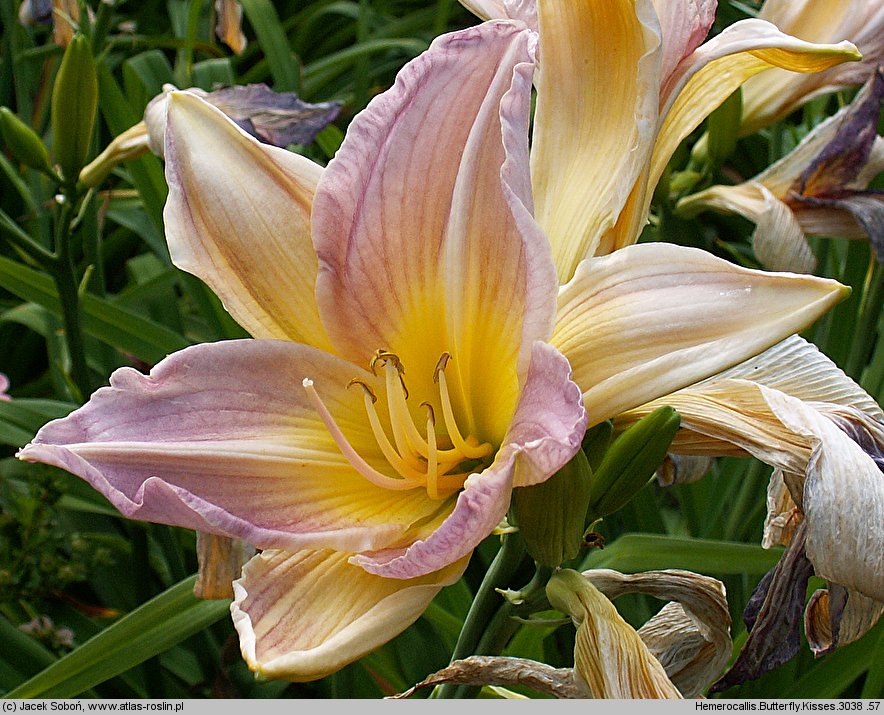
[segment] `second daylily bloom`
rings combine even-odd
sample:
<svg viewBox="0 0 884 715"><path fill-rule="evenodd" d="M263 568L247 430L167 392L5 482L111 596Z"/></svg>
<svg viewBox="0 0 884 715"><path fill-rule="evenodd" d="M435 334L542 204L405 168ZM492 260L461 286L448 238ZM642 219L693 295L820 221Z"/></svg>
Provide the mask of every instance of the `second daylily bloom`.
<svg viewBox="0 0 884 715"><path fill-rule="evenodd" d="M884 168L884 140L876 134L884 90L884 73L877 71L871 77L852 104L815 127L793 151L752 179L734 186L716 185L680 200L677 210L684 215L692 216L707 208L727 213L735 211L758 224L753 239L754 251L760 262L770 269L811 272L817 263L805 236L810 235L870 240L880 263L884 259L884 192L867 190L868 185Z"/></svg>
<svg viewBox="0 0 884 715"><path fill-rule="evenodd" d="M170 189L165 218L172 260L209 283L231 313L256 339L195 346L170 356L146 375L123 368L79 410L43 428L19 458L58 465L85 478L127 516L241 538L261 549L235 584L232 611L246 661L265 677L320 678L377 647L413 622L443 586L459 578L471 552L505 517L513 488L544 482L578 451L586 427L732 366L808 325L846 294L834 280L744 270L696 249L644 244L584 262L561 292L549 243L533 217L528 134L535 34L521 22L493 22L439 38L352 122L340 151L325 169L296 154L259 143L209 104L187 92L170 95L165 136L166 173Z"/></svg>
<svg viewBox="0 0 884 715"><path fill-rule="evenodd" d="M646 222L654 190L676 148L702 121L747 79L774 66L795 72L813 72L860 57L850 42L817 45L791 37L768 22L754 19L736 23L702 45L715 17L716 0L680 0L676 2L621 0L606 2L539 0L473 0L463 3L483 16L509 16L537 23L540 36L540 70L537 80L537 105L531 161L537 220L549 236L560 281L569 281L581 259L634 244Z"/></svg>

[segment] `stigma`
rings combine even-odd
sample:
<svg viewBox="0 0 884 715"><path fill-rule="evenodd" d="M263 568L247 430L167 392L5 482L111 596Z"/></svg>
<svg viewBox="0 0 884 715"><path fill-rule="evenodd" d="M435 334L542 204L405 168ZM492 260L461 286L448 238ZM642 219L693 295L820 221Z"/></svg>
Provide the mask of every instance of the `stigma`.
<svg viewBox="0 0 884 715"><path fill-rule="evenodd" d="M425 489L430 499L443 499L460 489L469 475L487 466L494 449L490 443L480 441L473 435L464 435L457 424L444 371L452 357L445 352L434 369L433 382L438 387L441 410L441 424L437 424L436 412L428 401L420 403L426 416L422 431L415 422L408 404L409 394L404 378L404 367L396 354L378 349L369 364L371 372L384 378L390 434L386 430L377 409L378 398L373 389L363 380L355 377L347 386L362 389L365 411L376 442L391 469L392 475L381 472L369 465L351 445L318 395L311 380L305 379L302 384L311 402L342 453L356 470L370 482L380 487L395 490Z"/></svg>

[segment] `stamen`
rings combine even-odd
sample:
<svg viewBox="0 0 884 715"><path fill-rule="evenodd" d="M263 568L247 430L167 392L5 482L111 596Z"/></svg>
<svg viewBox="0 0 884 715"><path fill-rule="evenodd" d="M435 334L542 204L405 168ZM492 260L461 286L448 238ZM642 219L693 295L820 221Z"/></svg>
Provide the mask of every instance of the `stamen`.
<svg viewBox="0 0 884 715"><path fill-rule="evenodd" d="M428 450L426 484L427 495L432 499L439 499L438 486L438 458L435 428L435 418L432 406L427 402L422 402L421 405L427 407L427 440Z"/></svg>
<svg viewBox="0 0 884 715"><path fill-rule="evenodd" d="M362 457L358 454L341 431L316 391L312 380L305 378L302 384L310 400L338 447L353 467L369 481L377 486L393 490L407 490L422 487L423 477L420 482L406 479L398 479L387 476L379 472L366 463ZM368 404L372 404L369 398L367 399Z"/></svg>
<svg viewBox="0 0 884 715"><path fill-rule="evenodd" d="M444 371L451 356L447 351L440 358L437 364L434 375L434 381L439 384L441 401L445 425L455 449L459 451L467 458L479 459L490 455L493 449L490 443L484 443L479 445L471 444L465 440L459 430L455 420Z"/></svg>
<svg viewBox="0 0 884 715"><path fill-rule="evenodd" d="M425 476L423 472L409 464L403 459L390 442L380 421L375 408L376 397L370 387L358 378L353 378L348 385L349 387L355 384L363 388L366 412L375 438L383 454L390 464L402 477L412 480L423 480Z"/></svg>

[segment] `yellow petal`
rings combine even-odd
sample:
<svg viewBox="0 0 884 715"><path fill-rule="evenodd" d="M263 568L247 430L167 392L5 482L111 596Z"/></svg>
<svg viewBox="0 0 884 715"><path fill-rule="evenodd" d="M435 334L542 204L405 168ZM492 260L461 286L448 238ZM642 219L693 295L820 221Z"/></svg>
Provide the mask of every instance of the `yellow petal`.
<svg viewBox="0 0 884 715"><path fill-rule="evenodd" d="M541 41L541 57L532 152L532 173L537 219L549 236L561 284L570 279L580 260L595 253L600 237L613 226L646 162L656 126L660 77L660 28L650 0L609 0L605 2L542 0L538 3Z"/></svg>
<svg viewBox="0 0 884 715"><path fill-rule="evenodd" d="M404 580L388 579L372 575L348 563L348 553L306 550L297 552L266 551L252 559L243 570L243 578L234 583L235 599L231 607L234 624L239 634L242 654L250 668L265 677L304 681L325 677L382 645L416 621L438 592L459 579L469 559L463 559L442 570L422 577Z"/></svg>
<svg viewBox="0 0 884 715"><path fill-rule="evenodd" d="M682 698L681 694L668 678L661 664L651 653L636 632L619 614L611 602L581 574L566 569L554 575L547 586L547 593L553 607L570 615L577 625L575 656L575 671L597 698L627 699L650 698Z"/></svg>
<svg viewBox="0 0 884 715"><path fill-rule="evenodd" d="M215 291L233 317L255 337L287 339L331 350L320 319L314 294L318 263L311 241L309 218L314 190L322 170L318 165L296 154L262 144L239 129L221 111L186 91L170 93L165 136L166 174L171 190L164 214L170 251L177 266L200 277Z"/></svg>
<svg viewBox="0 0 884 715"><path fill-rule="evenodd" d="M567 357L573 369L573 379L582 388L590 426L668 392L701 380L770 347L792 333L801 330L846 296L849 290L832 281L813 277L751 271L714 257L703 251L658 242L627 247L612 254L584 262L571 282L561 289L556 327L551 343Z"/></svg>

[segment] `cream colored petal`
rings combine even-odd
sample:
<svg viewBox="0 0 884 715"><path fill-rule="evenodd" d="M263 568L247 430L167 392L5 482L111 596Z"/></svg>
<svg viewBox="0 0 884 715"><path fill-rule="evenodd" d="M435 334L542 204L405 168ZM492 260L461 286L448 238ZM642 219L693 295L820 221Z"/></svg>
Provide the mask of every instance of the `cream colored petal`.
<svg viewBox="0 0 884 715"><path fill-rule="evenodd" d="M571 616L577 626L575 656L575 673L589 688L595 698L622 699L666 698L680 699L682 696L666 675L662 665L651 653L636 632L619 614L609 599L578 572L566 569L555 574L547 586L547 594L553 607Z"/></svg>
<svg viewBox="0 0 884 715"><path fill-rule="evenodd" d="M584 261L574 279L560 291L557 324L551 343L567 357L573 369L573 378L583 391L591 425L667 393L708 377L765 349L806 326L846 296L846 289L833 281L810 277L747 270L702 251L659 242L628 247L607 256Z"/></svg>
<svg viewBox="0 0 884 715"><path fill-rule="evenodd" d="M790 0L766 0L759 17L775 24L783 31L807 41L818 42L832 42L846 39L852 41L862 53L862 62L845 63L817 73L797 75L784 70L774 69L752 78L745 84L743 92L743 120L740 134L750 134L787 115L816 96L862 83L875 66L879 64L884 48L884 7L878 2L866 2L862 0L821 0L813 2L794 2Z"/></svg>
<svg viewBox="0 0 884 715"><path fill-rule="evenodd" d="M730 633L731 620L723 584L715 579L686 571L676 570L653 571L629 575L606 569L584 571L582 575L611 600L628 593L644 593L670 602L650 620L639 629L638 633L651 652L662 664L668 676L684 697L694 697L702 693L721 673L731 656L732 644Z"/></svg>
<svg viewBox="0 0 884 715"><path fill-rule="evenodd" d="M660 77L660 29L651 1L610 0L606 2L542 0L539 4L541 57L532 151L532 173L537 219L548 234L561 284L571 278L580 260L595 254L601 236L613 226L647 160L656 126Z"/></svg>
<svg viewBox="0 0 884 715"><path fill-rule="evenodd" d="M824 45L803 42L780 32L771 24L760 20L744 20L732 25L701 47L681 64L661 93L662 121L651 162L650 186L655 186L667 163L682 140L734 91L752 76L772 67L782 67L795 72L814 72L860 57L855 46L848 42Z"/></svg>
<svg viewBox="0 0 884 715"><path fill-rule="evenodd" d="M776 416L785 427L810 440L813 446L804 484L802 507L808 527L806 552L819 576L884 602L884 474L869 454L834 423L829 417L797 400L776 391L763 389L765 398ZM884 424L868 420L861 422L857 413L857 424L862 424L879 451L884 447Z"/></svg>
<svg viewBox="0 0 884 715"><path fill-rule="evenodd" d="M761 185L753 181L731 186L725 185L715 185L681 199L676 206L677 212L682 216L688 218L694 217L705 210L711 210L723 213L735 213L743 216L753 222L757 222L765 209L764 193Z"/></svg>
<svg viewBox="0 0 884 715"><path fill-rule="evenodd" d="M807 554L818 575L878 600L884 600L884 475L875 460L880 458L884 443L884 424L854 408L805 402L752 381L724 379L709 382L662 398L660 402L678 409L685 429L736 445L784 473L774 477L783 479L793 501L802 510L807 524ZM781 487L774 487L769 500L781 522L768 524L767 542L791 527ZM653 402L628 417L633 420L654 407Z"/></svg>
<svg viewBox="0 0 884 715"><path fill-rule="evenodd" d="M758 185L765 201L765 208L759 217L752 238L753 249L758 260L767 269L778 271L792 271L798 273L812 273L816 266L817 261L804 234L800 223L790 207L762 185Z"/></svg>
<svg viewBox="0 0 884 715"><path fill-rule="evenodd" d="M884 603L865 597L854 591L849 591L847 601L840 615L836 639L833 632L830 610L830 590L823 589L815 592L809 601L805 614L805 633L811 649L818 655L828 652L835 647L845 646L866 634L877 622L884 613Z"/></svg>
<svg viewBox="0 0 884 715"><path fill-rule="evenodd" d="M233 317L255 337L287 339L330 350L330 344L321 323L314 293L318 262L310 237L310 213L314 190L323 169L297 154L258 143L225 117L221 111L188 92L174 92L169 95L165 141L166 175L171 190L164 212L167 238L174 263L179 267L200 277L215 291Z"/></svg>
<svg viewBox="0 0 884 715"><path fill-rule="evenodd" d="M884 420L884 412L869 394L846 374L815 345L796 335L788 338L762 353L733 367L706 381L710 383L720 379L745 379L785 393L805 401L852 407L879 421Z"/></svg>
<svg viewBox="0 0 884 715"><path fill-rule="evenodd" d="M466 568L467 559L423 577L405 580L388 579L368 574L358 567L348 564L348 553L306 550L297 552L266 551L252 559L243 570L243 577L234 583L235 599L231 606L232 619L239 634L242 653L250 669L267 678L283 678L295 681L307 681L325 677L382 645L413 623L442 588L455 582Z"/></svg>
<svg viewBox="0 0 884 715"><path fill-rule="evenodd" d="M767 511L763 531L762 544L766 549L776 545L787 546L791 543L797 529L803 519L803 514L793 499L786 482L784 472L777 468L772 474L767 491ZM790 482L802 477L790 474Z"/></svg>

